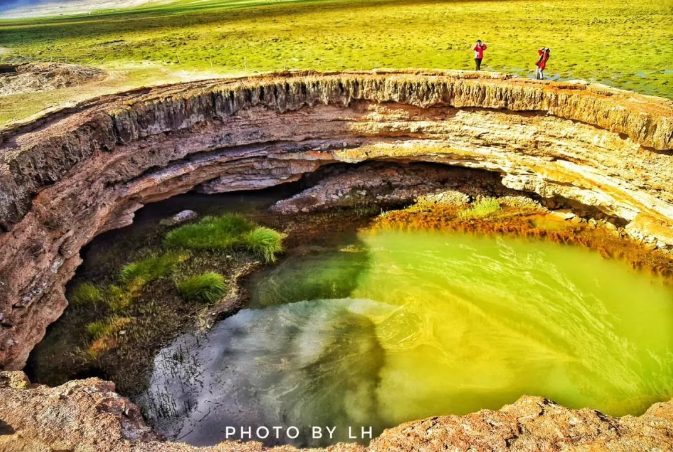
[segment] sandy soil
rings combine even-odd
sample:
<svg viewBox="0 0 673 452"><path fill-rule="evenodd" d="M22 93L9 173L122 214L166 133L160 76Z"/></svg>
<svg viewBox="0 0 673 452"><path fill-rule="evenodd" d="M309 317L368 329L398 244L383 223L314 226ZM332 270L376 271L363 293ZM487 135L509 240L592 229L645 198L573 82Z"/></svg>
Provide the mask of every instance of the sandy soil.
<svg viewBox="0 0 673 452"><path fill-rule="evenodd" d="M0 74L0 96L46 91L82 85L95 80L103 80L106 75L105 71L91 67L54 63L32 63L16 66L16 72Z"/></svg>
<svg viewBox="0 0 673 452"><path fill-rule="evenodd" d="M212 78L231 77L246 75L241 73L228 73L212 71L207 72L193 71L176 71L161 65L151 64L120 67L116 70L109 67L103 68L108 76L101 78L94 78L85 83L74 86L65 86L54 89L44 90L27 90L17 94L5 95L0 95L0 129L16 122L22 122L54 110L75 105L79 102L99 96L128 90L140 87L199 80Z"/></svg>

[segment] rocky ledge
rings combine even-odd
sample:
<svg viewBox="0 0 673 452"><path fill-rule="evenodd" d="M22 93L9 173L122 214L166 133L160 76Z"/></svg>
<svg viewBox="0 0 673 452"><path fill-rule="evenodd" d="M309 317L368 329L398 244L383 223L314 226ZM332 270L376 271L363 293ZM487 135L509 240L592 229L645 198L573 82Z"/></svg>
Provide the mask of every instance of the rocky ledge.
<svg viewBox="0 0 673 452"><path fill-rule="evenodd" d="M282 200L271 207L272 212L284 214L305 213L338 208L354 208L372 206L383 208L409 205L422 196L435 195L449 191L460 193L466 202L479 196L518 196L520 192L504 187L498 174L490 172L465 169L442 165L419 163L400 165L384 162L374 162L360 165L332 175L327 175L315 185L288 199Z"/></svg>
<svg viewBox="0 0 673 452"><path fill-rule="evenodd" d="M523 396L518 401L497 411L485 410L464 416L444 416L408 423L385 431L366 448L355 444L339 444L326 449L333 452L448 451L517 451L526 452L549 451L673 451L673 402L655 404L642 416L611 417L594 410L572 410L540 397ZM94 378L70 382L55 388L30 384L23 372L0 372L0 451L68 451L209 452L237 451L244 452L266 450L260 443L224 442L212 447L198 448L178 443L163 442L144 423L137 407L114 392L114 384ZM269 450L291 452L297 449L285 446Z"/></svg>
<svg viewBox="0 0 673 452"><path fill-rule="evenodd" d="M241 79L215 80L146 89L99 98L0 132L0 368L15 370L23 368L29 352L68 305L62 289L80 263L79 250L99 233L128 224L142 205L194 189L209 193L262 188L297 180L331 163L359 163L367 161L422 162L495 171L506 188L593 209L623 223L632 236L664 250L673 246L673 101L579 82L542 82L491 74L416 71L330 74L294 73ZM649 413L642 421L619 421L619 425L640 425L643 438L655 432ZM419 433L431 442L431 429ZM503 424L494 423L488 431L499 431ZM586 425L579 413L573 422ZM480 419L480 413L459 419ZM460 441L458 435L440 440ZM385 443L388 433L373 445Z"/></svg>

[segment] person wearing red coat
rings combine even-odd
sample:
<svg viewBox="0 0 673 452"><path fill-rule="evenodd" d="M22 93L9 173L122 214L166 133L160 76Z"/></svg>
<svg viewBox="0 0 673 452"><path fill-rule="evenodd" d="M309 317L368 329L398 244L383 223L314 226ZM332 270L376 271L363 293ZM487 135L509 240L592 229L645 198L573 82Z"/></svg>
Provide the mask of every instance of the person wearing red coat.
<svg viewBox="0 0 673 452"><path fill-rule="evenodd" d="M546 67L547 62L550 57L550 49L544 47L538 50L539 58L536 64L537 68L536 75L537 80L544 80L544 71Z"/></svg>
<svg viewBox="0 0 673 452"><path fill-rule="evenodd" d="M476 70L480 72L481 65L483 58L484 52L487 48L488 47L484 44L483 44L481 40L478 40L474 48L475 54Z"/></svg>

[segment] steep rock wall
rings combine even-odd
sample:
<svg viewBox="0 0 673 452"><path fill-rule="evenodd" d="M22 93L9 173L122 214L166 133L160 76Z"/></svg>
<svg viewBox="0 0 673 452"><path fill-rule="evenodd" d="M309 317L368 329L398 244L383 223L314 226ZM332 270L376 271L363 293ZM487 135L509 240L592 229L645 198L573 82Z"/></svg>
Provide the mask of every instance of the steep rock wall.
<svg viewBox="0 0 673 452"><path fill-rule="evenodd" d="M673 149L673 102L583 83L553 83L514 79L505 76L431 72L406 73L291 74L236 80L216 80L142 90L101 98L1 133L0 169L0 366L6 369L21 369L32 347L43 337L47 325L58 318L67 305L62 289L80 263L79 249L99 233L128 223L140 206L197 188L208 193L266 187L293 180L328 163L373 160L424 161L491 170L503 174L506 186L548 197L559 196L591 205L628 222L634 235L652 240L662 247L673 246L673 167L670 154Z"/></svg>

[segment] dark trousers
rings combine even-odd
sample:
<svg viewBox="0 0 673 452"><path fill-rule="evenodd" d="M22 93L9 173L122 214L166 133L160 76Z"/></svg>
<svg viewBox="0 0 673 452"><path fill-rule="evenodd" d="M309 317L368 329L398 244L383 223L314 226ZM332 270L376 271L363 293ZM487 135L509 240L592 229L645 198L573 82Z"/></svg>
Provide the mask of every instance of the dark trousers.
<svg viewBox="0 0 673 452"><path fill-rule="evenodd" d="M480 71L482 60L481 58L475 58L476 66L476 70L479 71Z"/></svg>

